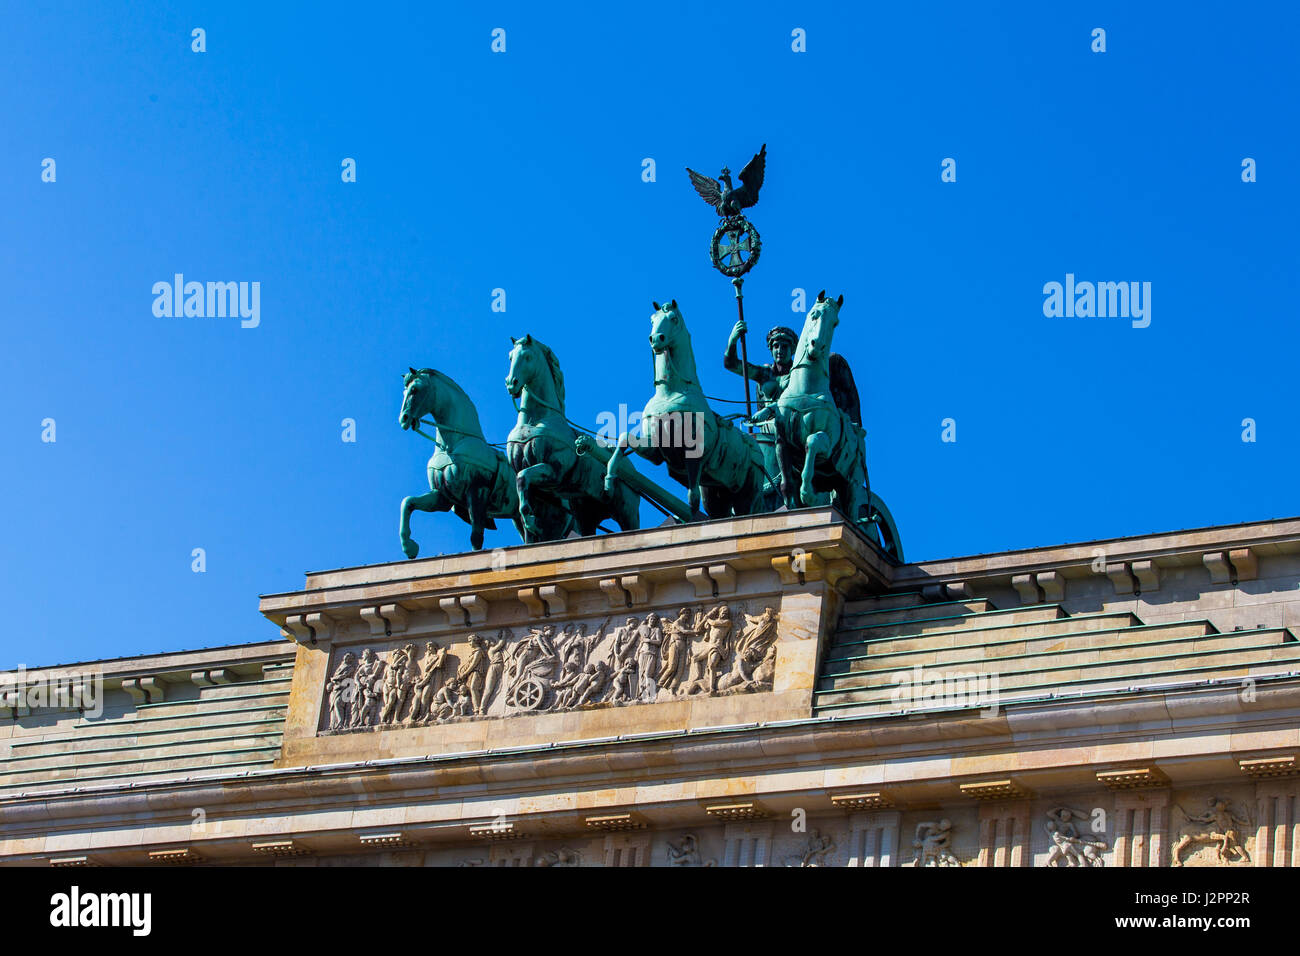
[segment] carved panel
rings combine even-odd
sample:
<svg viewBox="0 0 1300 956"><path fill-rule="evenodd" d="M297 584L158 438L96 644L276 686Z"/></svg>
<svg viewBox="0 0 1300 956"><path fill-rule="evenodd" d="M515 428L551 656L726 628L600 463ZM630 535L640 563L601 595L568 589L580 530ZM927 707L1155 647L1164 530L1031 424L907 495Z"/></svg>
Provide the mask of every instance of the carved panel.
<svg viewBox="0 0 1300 956"><path fill-rule="evenodd" d="M545 620L516 633L504 627L492 639L474 631L451 639L446 645L430 640L420 652L413 642L334 647L325 686L320 733L333 734L484 718L658 702L697 696L710 697L772 690L780 614L770 606L751 614L748 605L723 603L680 608L675 616L655 612L558 623Z"/></svg>
<svg viewBox="0 0 1300 956"><path fill-rule="evenodd" d="M1251 865L1254 861L1252 851L1256 834L1249 807L1245 802L1235 800L1225 793L1215 792L1197 802L1190 801L1191 807L1175 802L1171 819L1174 838L1170 852L1171 866L1220 866Z"/></svg>

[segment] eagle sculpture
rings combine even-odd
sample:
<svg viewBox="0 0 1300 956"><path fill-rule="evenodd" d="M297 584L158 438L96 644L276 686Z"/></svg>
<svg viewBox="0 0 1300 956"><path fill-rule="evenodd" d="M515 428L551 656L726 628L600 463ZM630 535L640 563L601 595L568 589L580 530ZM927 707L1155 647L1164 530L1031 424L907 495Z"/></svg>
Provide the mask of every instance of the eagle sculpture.
<svg viewBox="0 0 1300 956"><path fill-rule="evenodd" d="M687 171L695 189L704 201L714 208L720 217L725 218L740 215L742 209L756 205L764 177L766 144L748 163L738 175L742 185L738 188L733 188L730 170L724 166L717 181L687 167Z"/></svg>

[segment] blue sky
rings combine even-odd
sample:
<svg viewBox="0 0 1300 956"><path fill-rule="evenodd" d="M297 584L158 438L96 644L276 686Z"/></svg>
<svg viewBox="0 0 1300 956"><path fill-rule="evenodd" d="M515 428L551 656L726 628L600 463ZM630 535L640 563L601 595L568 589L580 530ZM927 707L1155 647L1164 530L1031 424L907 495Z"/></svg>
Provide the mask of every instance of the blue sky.
<svg viewBox="0 0 1300 956"><path fill-rule="evenodd" d="M846 295L835 347L852 362L865 407L871 485L890 503L912 560L1293 515L1300 434L1293 383L1297 289L1295 69L1300 13L1294 5L975 4L663 4L560 10L551 5L89 4L7 7L0 70L0 264L7 332L0 356L0 423L4 441L0 667L271 639L278 631L256 613L257 594L299 588L306 570L398 560L397 503L422 489L429 444L397 427L401 370L430 364L456 377L476 401L489 439L503 441L516 414L503 386L509 336L530 332L556 349L567 377L569 416L594 425L599 411L642 406L652 390L646 337L651 299L677 298L691 330L708 394L742 396L719 360L735 313L730 284L709 267L706 246L716 219L692 192L682 167L737 169L766 141L768 177L752 216L765 245L744 289L755 351L772 324L798 325L791 289ZM190 279L261 282L261 322L153 316L151 285L180 271ZM1151 282L1152 322L1043 316L1043 285L1070 272L1082 280ZM467 548L468 528L448 515L414 517L424 555ZM510 527L487 534L489 548L516 543ZM357 159L357 183L340 182L342 158ZM957 160L957 183L939 181L943 158ZM1242 158L1258 161L1258 182L1241 182ZM206 53L191 52L192 28L206 29ZM1090 51L1093 28L1107 30L1105 54ZM957 421L957 442L940 441L942 419ZM56 159L57 182L41 182L43 158ZM191 572L193 548L206 549L207 572ZM492 289L506 289L507 312L491 311ZM490 52L495 27L506 29L506 53ZM356 419L357 442L341 441L343 418ZM1245 417L1257 421L1257 442L1240 440ZM41 442L44 418L56 420L57 442ZM793 29L806 30L807 52L791 51ZM657 181L641 181L644 158L656 160Z"/></svg>

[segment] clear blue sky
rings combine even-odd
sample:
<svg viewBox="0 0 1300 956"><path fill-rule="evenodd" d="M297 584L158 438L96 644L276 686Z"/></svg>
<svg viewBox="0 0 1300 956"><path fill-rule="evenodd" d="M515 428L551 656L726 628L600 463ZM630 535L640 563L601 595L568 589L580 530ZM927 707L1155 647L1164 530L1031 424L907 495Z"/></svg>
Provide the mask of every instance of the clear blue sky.
<svg viewBox="0 0 1300 956"><path fill-rule="evenodd" d="M455 376L476 401L490 440L504 440L515 414L503 387L509 336L531 332L557 350L567 377L569 416L590 423L622 402L639 409L652 390L646 337L651 299L677 298L693 333L708 393L741 397L740 383L719 362L735 310L729 283L710 269L705 248L716 219L692 192L682 167L737 169L766 141L768 178L752 217L765 239L762 260L745 283L755 351L771 324L795 325L793 287L847 296L835 346L852 361L866 411L871 484L891 504L912 560L1300 514L1297 401L1296 68L1300 16L1294 4L790 4L643 4L567 12L550 5L137 3L9 5L0 60L0 265L6 322L0 362L3 666L30 665L275 638L256 610L258 593L297 589L306 570L398 560L398 500L423 490L430 445L396 426L402 369L432 364ZM261 281L261 326L247 330L231 319L155 318L151 286L179 271L191 279ZM1152 282L1152 323L1043 317L1043 285L1070 272L1080 279ZM450 515L414 517L424 555L466 549L468 528ZM340 182L342 158L358 160L358 182ZM516 543L509 526L487 536L489 548ZM1258 160L1258 183L1241 182L1242 158ZM957 159L957 183L939 182L944 157ZM1090 52L1092 28L1107 29L1107 52ZM205 28L207 53L191 53L191 28ZM357 420L357 443L341 442L341 419ZM506 29L507 53L490 52L494 27ZM942 419L957 421L957 442L940 442ZM791 52L792 29L806 29L807 53ZM56 159L57 182L41 183L43 158ZM1258 442L1241 441L1244 417L1257 420ZM41 442L42 419L56 419L57 442ZM507 289L507 312L490 311L495 287ZM206 549L207 572L190 571L194 547ZM641 181L643 158L657 161L657 182Z"/></svg>

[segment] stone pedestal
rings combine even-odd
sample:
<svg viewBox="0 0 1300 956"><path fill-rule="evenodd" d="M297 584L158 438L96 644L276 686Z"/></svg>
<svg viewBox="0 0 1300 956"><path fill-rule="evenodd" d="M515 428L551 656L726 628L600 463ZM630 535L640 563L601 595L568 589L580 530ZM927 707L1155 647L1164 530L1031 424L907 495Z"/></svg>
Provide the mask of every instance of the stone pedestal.
<svg viewBox="0 0 1300 956"><path fill-rule="evenodd" d="M508 750L526 746L808 718L823 643L837 621L844 591L880 590L888 582L882 558L832 510L821 509L611 535L313 574L303 591L263 596L260 610L299 643L280 767L292 767L377 758ZM709 653L704 638L717 637L717 653Z"/></svg>

